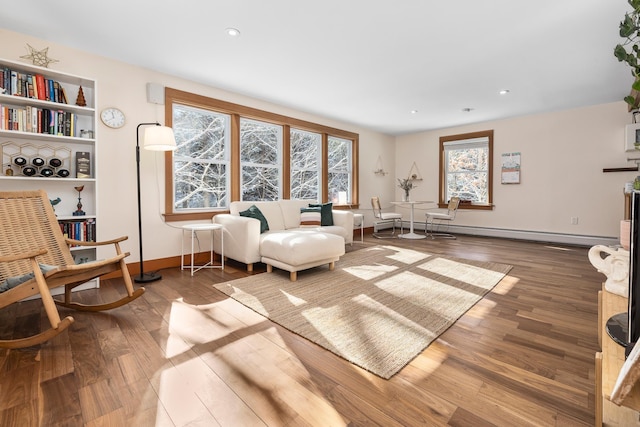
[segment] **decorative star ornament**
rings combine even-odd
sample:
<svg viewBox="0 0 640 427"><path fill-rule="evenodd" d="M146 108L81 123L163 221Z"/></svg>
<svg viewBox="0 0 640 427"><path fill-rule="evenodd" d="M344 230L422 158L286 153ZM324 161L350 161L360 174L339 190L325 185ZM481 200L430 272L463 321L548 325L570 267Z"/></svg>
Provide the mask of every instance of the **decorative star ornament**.
<svg viewBox="0 0 640 427"><path fill-rule="evenodd" d="M47 67L51 63L55 63L60 61L47 57L49 47L39 51L35 49L27 43L27 46L30 52L28 55L20 56L20 58L24 59L31 60L33 64L38 66Z"/></svg>

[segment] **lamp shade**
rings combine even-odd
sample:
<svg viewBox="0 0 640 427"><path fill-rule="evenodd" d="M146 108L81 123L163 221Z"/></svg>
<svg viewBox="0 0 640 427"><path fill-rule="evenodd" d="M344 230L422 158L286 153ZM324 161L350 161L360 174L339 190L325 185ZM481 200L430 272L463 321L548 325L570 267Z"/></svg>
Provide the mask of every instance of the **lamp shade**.
<svg viewBox="0 0 640 427"><path fill-rule="evenodd" d="M151 126L145 129L143 140L143 146L146 150L157 151L172 151L177 148L174 134L172 128L164 126Z"/></svg>

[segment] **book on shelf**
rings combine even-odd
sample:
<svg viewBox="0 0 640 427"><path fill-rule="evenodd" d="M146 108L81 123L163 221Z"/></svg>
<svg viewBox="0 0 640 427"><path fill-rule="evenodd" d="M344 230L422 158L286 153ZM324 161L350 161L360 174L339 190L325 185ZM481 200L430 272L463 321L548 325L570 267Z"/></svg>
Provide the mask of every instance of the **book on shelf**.
<svg viewBox="0 0 640 427"><path fill-rule="evenodd" d="M76 178L91 178L91 161L89 152L76 152Z"/></svg>
<svg viewBox="0 0 640 427"><path fill-rule="evenodd" d="M41 74L32 74L19 71L4 67L0 75L0 84L5 94L48 101L58 103L63 103L67 104L67 98L61 83L52 79L47 79Z"/></svg>
<svg viewBox="0 0 640 427"><path fill-rule="evenodd" d="M41 74L36 74L37 97L37 99L44 100L46 99L46 95L44 83L44 76Z"/></svg>
<svg viewBox="0 0 640 427"><path fill-rule="evenodd" d="M96 234L96 221L92 217L91 219L81 220L65 220L59 221L60 228L64 236L71 239L80 241L95 242Z"/></svg>
<svg viewBox="0 0 640 427"><path fill-rule="evenodd" d="M22 132L51 134L61 136L67 136L76 137L77 133L76 126L77 118L75 113L68 112L61 110L56 110L44 109L33 106L26 106L23 108L15 108L4 106L0 104L0 130L13 130Z"/></svg>

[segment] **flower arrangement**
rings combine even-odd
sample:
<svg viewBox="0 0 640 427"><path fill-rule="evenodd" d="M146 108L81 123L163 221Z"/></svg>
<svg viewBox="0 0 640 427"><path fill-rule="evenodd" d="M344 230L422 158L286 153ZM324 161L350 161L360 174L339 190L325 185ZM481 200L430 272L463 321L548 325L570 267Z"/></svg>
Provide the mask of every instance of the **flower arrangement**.
<svg viewBox="0 0 640 427"><path fill-rule="evenodd" d="M404 190L405 194L405 199L408 200L409 198L409 193L412 189L417 187L411 179L409 178L402 179L398 178L398 187Z"/></svg>
<svg viewBox="0 0 640 427"><path fill-rule="evenodd" d="M408 178L402 179L398 178L399 187L407 192L416 187L412 181Z"/></svg>

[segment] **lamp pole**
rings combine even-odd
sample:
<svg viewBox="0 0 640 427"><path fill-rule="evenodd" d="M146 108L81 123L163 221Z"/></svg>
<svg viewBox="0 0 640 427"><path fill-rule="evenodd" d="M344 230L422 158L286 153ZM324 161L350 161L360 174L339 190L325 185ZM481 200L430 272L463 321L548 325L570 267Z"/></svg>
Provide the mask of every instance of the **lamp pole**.
<svg viewBox="0 0 640 427"><path fill-rule="evenodd" d="M141 202L141 189L140 166L139 130L141 126L160 126L159 122L149 122L147 123L140 123L136 129L136 154L137 176L137 192L138 214L139 247L140 259L140 274L134 277L134 281L138 283L146 283L159 280L163 277L156 272L148 273L144 273L143 258L142 225Z"/></svg>

